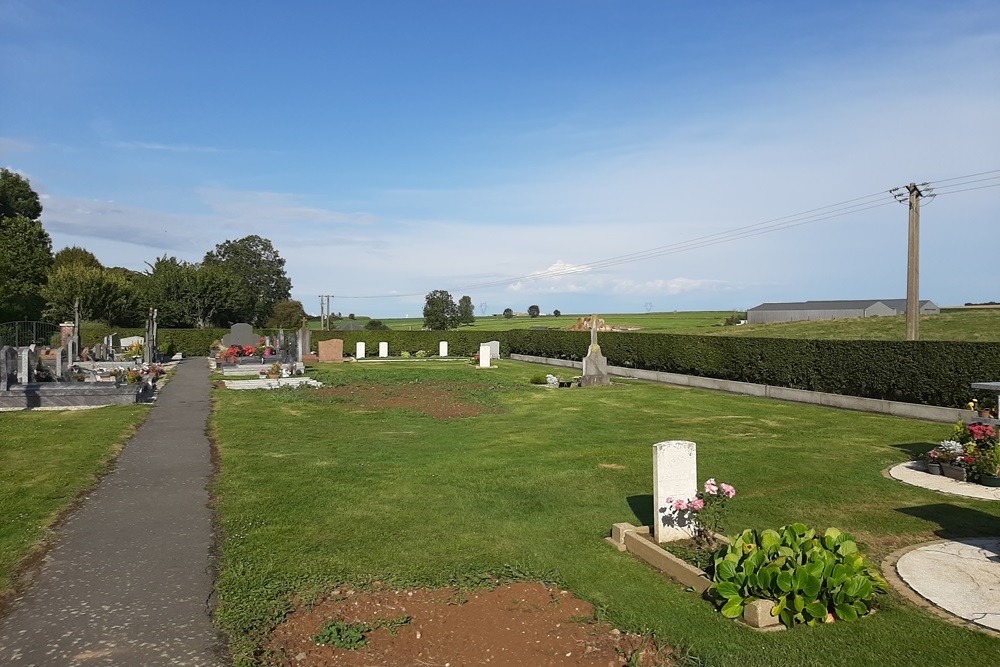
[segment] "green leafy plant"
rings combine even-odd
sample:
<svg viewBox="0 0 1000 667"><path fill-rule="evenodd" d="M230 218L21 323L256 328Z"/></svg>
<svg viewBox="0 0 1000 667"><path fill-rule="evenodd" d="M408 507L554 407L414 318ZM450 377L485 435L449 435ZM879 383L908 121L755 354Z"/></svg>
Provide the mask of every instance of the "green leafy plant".
<svg viewBox="0 0 1000 667"><path fill-rule="evenodd" d="M797 523L777 530L746 530L716 554L712 589L717 597L716 602L725 617L734 618L741 616L746 605L759 598L775 601L773 612L787 628L804 623L810 626L833 619L853 622L871 611L875 594L887 592L887 584L859 550L852 536L830 527L822 536L803 524Z"/></svg>
<svg viewBox="0 0 1000 667"><path fill-rule="evenodd" d="M398 628L409 624L412 619L408 614L394 619L380 619L370 624L363 622L350 624L343 620L339 620L326 624L319 633L313 636L313 640L318 643L348 650L356 650L363 647L367 644L367 634L380 628L386 628L392 636L396 636Z"/></svg>
<svg viewBox="0 0 1000 667"><path fill-rule="evenodd" d="M543 385L547 384L546 374L534 374L529 379L530 384L537 385Z"/></svg>

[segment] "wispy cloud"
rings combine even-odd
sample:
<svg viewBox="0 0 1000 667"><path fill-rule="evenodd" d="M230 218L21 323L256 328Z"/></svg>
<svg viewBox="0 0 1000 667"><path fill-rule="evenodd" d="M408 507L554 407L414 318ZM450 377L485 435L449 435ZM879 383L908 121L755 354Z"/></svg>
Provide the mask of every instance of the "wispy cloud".
<svg viewBox="0 0 1000 667"><path fill-rule="evenodd" d="M507 287L508 291L523 294L561 294L608 293L638 295L653 295L657 294L672 295L708 290L715 290L727 286L727 281L716 279L701 279L678 277L668 279L660 278L645 280L636 280L593 270L589 266L575 265L559 260L543 271L531 273L524 279L512 283Z"/></svg>
<svg viewBox="0 0 1000 667"><path fill-rule="evenodd" d="M181 144L168 144L153 142L131 141L113 141L104 143L113 148L125 150L141 150L180 153L219 153L224 152L224 149L207 146L197 146Z"/></svg>
<svg viewBox="0 0 1000 667"><path fill-rule="evenodd" d="M34 150L34 145L28 142L22 140L0 136L0 156L9 154L26 152Z"/></svg>

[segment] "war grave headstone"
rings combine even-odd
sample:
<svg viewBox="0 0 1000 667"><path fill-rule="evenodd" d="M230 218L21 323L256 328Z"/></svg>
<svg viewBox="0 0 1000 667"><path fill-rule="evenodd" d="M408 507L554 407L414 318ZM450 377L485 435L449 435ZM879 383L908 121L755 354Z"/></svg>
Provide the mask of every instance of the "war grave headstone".
<svg viewBox="0 0 1000 667"><path fill-rule="evenodd" d="M388 347L388 343L383 341L379 343L378 354L379 358L387 358L389 355Z"/></svg>
<svg viewBox="0 0 1000 667"><path fill-rule="evenodd" d="M485 343L490 347L490 351L491 359L495 359L499 360L501 355L500 354L500 341L495 340Z"/></svg>
<svg viewBox="0 0 1000 667"><path fill-rule="evenodd" d="M439 357L448 357L448 341L439 341Z"/></svg>
<svg viewBox="0 0 1000 667"><path fill-rule="evenodd" d="M597 340L597 315L591 315L591 340L587 355L583 360L583 374L581 378L581 386L586 387L610 385L610 379L608 373L608 365L606 357L602 353Z"/></svg>
<svg viewBox="0 0 1000 667"><path fill-rule="evenodd" d="M480 345L479 356L479 368L491 368L491 359L492 349L490 343L483 343Z"/></svg>
<svg viewBox="0 0 1000 667"><path fill-rule="evenodd" d="M319 362L329 362L338 363L343 362L343 349L344 341L341 339L320 340L318 344Z"/></svg>
<svg viewBox="0 0 1000 667"><path fill-rule="evenodd" d="M698 493L696 443L689 441L673 440L657 443L654 447L653 477L654 493L653 499L654 521L654 539L658 543L692 538L694 526L687 512L676 509L672 501L693 499Z"/></svg>
<svg viewBox="0 0 1000 667"><path fill-rule="evenodd" d="M364 359L366 355L366 343L362 341L356 342L356 350L355 357L358 359Z"/></svg>

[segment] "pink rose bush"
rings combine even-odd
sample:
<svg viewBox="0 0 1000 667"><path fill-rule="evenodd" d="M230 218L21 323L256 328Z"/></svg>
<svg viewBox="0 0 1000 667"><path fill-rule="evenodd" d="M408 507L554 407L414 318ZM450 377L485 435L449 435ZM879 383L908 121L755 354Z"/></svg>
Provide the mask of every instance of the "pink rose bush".
<svg viewBox="0 0 1000 667"><path fill-rule="evenodd" d="M693 537L698 544L707 549L713 550L717 547L718 539L714 536L721 531L728 501L736 495L735 487L727 483L718 483L715 478L710 478L703 484L703 490L691 499L667 499L667 504L675 513L675 521L678 526L691 526L693 530Z"/></svg>

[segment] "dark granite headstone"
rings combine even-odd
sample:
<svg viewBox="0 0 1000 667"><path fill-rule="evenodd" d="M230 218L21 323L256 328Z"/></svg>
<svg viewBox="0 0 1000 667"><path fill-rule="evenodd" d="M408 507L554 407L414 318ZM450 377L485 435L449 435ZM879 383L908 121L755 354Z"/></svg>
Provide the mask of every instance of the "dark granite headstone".
<svg viewBox="0 0 1000 667"><path fill-rule="evenodd" d="M0 350L0 390L5 391L9 390L10 386L17 382L17 358L15 349L9 346L3 346Z"/></svg>
<svg viewBox="0 0 1000 667"><path fill-rule="evenodd" d="M248 346L257 347L261 338L254 333L251 325L244 323L233 324L230 333L222 337L222 345L228 348L233 345L244 347Z"/></svg>

